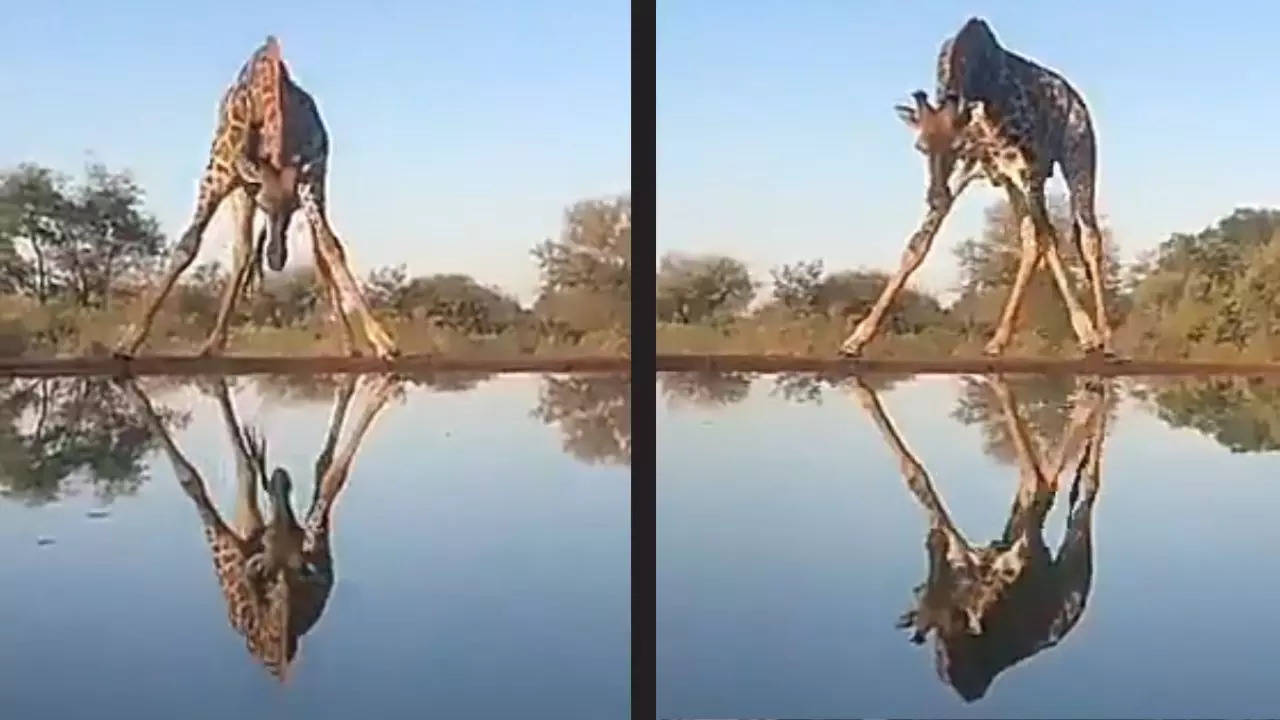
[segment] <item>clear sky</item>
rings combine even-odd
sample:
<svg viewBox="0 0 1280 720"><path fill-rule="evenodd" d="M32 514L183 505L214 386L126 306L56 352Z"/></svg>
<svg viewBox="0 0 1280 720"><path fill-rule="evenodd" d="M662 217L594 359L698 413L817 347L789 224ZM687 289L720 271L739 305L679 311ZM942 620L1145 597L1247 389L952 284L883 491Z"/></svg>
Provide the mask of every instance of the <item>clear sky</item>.
<svg viewBox="0 0 1280 720"><path fill-rule="evenodd" d="M749 0L659 0L657 21L657 251L722 252L743 259L762 281L776 264L821 256L830 268L896 268L906 239L922 215L926 171L908 131L891 109L919 87L932 93L938 45L972 14L987 18L1003 46L1063 73L1084 96L1092 113L1100 147L1099 210L1112 226L1124 260L1180 231L1197 231L1241 205L1280 206L1280 93L1271 69L1276 66L1275 28L1280 26L1280 4L1256 2L977 2L874 0ZM1001 196L984 184L973 186L958 203L914 279L919 286L940 292L957 282L952 248L981 229L982 209Z"/></svg>
<svg viewBox="0 0 1280 720"><path fill-rule="evenodd" d="M405 262L413 273L464 272L530 300L536 290L537 272L528 251L534 244L558 232L565 207L580 199L621 193L630 187L630 5L622 0L568 0L528 2L248 2L242 1L8 3L3 12L0 57L0 167L30 160L78 176L90 153L113 169L131 169L148 193L148 206L171 239L180 234L194 208L196 188L214 132L217 103L245 60L269 33L278 35L293 78L315 98L331 137L330 194L332 220L358 275L378 266ZM230 258L227 215L221 212L208 229L199 261ZM294 231L294 258L309 258L309 233Z"/></svg>

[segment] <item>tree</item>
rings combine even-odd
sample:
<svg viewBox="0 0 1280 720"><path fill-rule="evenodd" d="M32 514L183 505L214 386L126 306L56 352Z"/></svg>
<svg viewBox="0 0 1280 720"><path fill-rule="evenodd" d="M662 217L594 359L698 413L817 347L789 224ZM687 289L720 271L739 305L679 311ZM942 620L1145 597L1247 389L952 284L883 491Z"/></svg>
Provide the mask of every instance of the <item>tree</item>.
<svg viewBox="0 0 1280 720"><path fill-rule="evenodd" d="M113 173L100 164L89 164L84 184L72 187L64 177L39 166L24 164L0 178L0 272L9 290L18 290L43 304L61 294L80 307L106 307L116 279L145 271L164 251L165 240L154 217L143 209L143 192L127 173Z"/></svg>
<svg viewBox="0 0 1280 720"><path fill-rule="evenodd" d="M816 287L814 303L821 314L834 318L861 318L867 314L889 281L889 274L878 271L844 271L827 275ZM896 334L913 334L930 327L944 325L947 320L946 313L936 298L910 288L903 288L894 299L883 322L886 330Z"/></svg>
<svg viewBox="0 0 1280 720"><path fill-rule="evenodd" d="M807 262L803 261L790 265L785 264L770 271L773 282L771 296L774 303L798 317L803 317L817 312L819 299L818 294L823 276L823 263L820 259Z"/></svg>
<svg viewBox="0 0 1280 720"><path fill-rule="evenodd" d="M165 251L165 239L159 230L158 221L143 209L144 192L128 173L112 173L100 164L92 164L86 169L87 181L77 188L72 199L73 210L71 242L55 246L53 258L76 304L81 307L106 307L113 284L119 277L135 276L146 271Z"/></svg>
<svg viewBox="0 0 1280 720"><path fill-rule="evenodd" d="M656 280L656 314L660 321L683 323L695 323L731 317L743 312L754 296L756 286L744 264L732 258L715 255L696 256L679 253L670 253L662 258Z"/></svg>
<svg viewBox="0 0 1280 720"><path fill-rule="evenodd" d="M404 265L376 270L370 273L365 285L365 290L371 306L388 310L400 317L408 319L427 319L439 325L470 334L496 334L514 325L525 313L517 300L495 288L483 286L467 274L439 274L409 278Z"/></svg>
<svg viewBox="0 0 1280 720"><path fill-rule="evenodd" d="M693 372L666 372L659 375L659 381L663 395L672 407L687 405L707 407L725 406L738 403L746 399L750 392L752 377L749 373L705 371Z"/></svg>
<svg viewBox="0 0 1280 720"><path fill-rule="evenodd" d="M35 505L53 501L73 492L78 484L89 485L98 497L109 500L124 494L132 494L146 478L144 458L159 447L160 439L151 434L145 420L136 413L109 378L47 378L34 381L11 380L0 393L0 493ZM178 429L190 421L188 415L165 410L160 413L163 423Z"/></svg>
<svg viewBox="0 0 1280 720"><path fill-rule="evenodd" d="M228 275L217 261L210 261L197 266L180 281L175 290L177 311L182 319L189 319L202 325L211 325L215 320L222 292L229 280Z"/></svg>
<svg viewBox="0 0 1280 720"><path fill-rule="evenodd" d="M849 321L867 315L891 277L885 272L860 270L824 273L822 260L814 260L773 268L772 309L781 310L794 317L803 318L813 316ZM883 323L884 330L896 334L913 334L932 326L941 326L947 322L947 314L937 299L928 294L904 287L895 298Z"/></svg>
<svg viewBox="0 0 1280 720"><path fill-rule="evenodd" d="M562 433L564 449L584 462L629 465L631 460L631 386L629 376L618 376L545 377L539 393L539 403L531 414L544 423L558 425Z"/></svg>
<svg viewBox="0 0 1280 720"><path fill-rule="evenodd" d="M631 201L628 193L611 199L579 201L565 212L565 226L558 241L546 240L532 250L542 272L542 293L576 289L586 289L625 298L630 298L631 282Z"/></svg>
<svg viewBox="0 0 1280 720"><path fill-rule="evenodd" d="M324 295L318 281L315 268L308 266L298 266L265 276L259 291L253 294L247 311L255 324L261 326L268 325L278 328L295 327L314 315L318 303Z"/></svg>
<svg viewBox="0 0 1280 720"><path fill-rule="evenodd" d="M49 255L54 246L66 243L66 220L71 214L71 207L65 193L67 180L50 169L24 163L14 171L5 174L0 182L0 270L3 274L7 290L16 290L37 299L42 305L56 292Z"/></svg>
<svg viewBox="0 0 1280 720"><path fill-rule="evenodd" d="M1233 453L1280 451L1280 388L1274 383L1254 378L1231 377L1166 379L1152 382L1135 392L1165 423L1175 428L1191 428L1213 439Z"/></svg>
<svg viewBox="0 0 1280 720"><path fill-rule="evenodd" d="M1236 355L1245 349L1271 358L1280 353L1280 348L1272 338L1280 328L1280 300L1272 288L1280 286L1280 211L1242 208L1197 234L1174 233L1135 268L1132 279L1133 310L1127 333L1139 351L1163 355L1184 356L1221 347Z"/></svg>
<svg viewBox="0 0 1280 720"><path fill-rule="evenodd" d="M951 310L953 321L969 335L987 337L994 331L1014 281L1021 254L1021 239L1019 223L1007 201L1002 200L987 208L982 237L961 242L955 252L960 272L959 295ZM1043 257L1028 282L1018 316L1018 327L1030 330L1052 349L1076 342L1064 302ZM1050 218L1059 240L1058 251L1077 297L1091 317L1093 313L1092 291L1079 250L1072 242L1073 226L1068 201L1062 195L1050 195L1047 202ZM1127 307L1122 280L1122 268L1110 230L1104 225L1102 229L1104 288L1108 317L1113 327L1119 324Z"/></svg>
<svg viewBox="0 0 1280 720"><path fill-rule="evenodd" d="M535 310L545 328L556 333L577 336L593 330L624 329L630 327L631 271L631 202L629 192L610 199L584 200L570 207L565 214L564 228L558 240L546 240L531 250L541 272L541 287Z"/></svg>
<svg viewBox="0 0 1280 720"><path fill-rule="evenodd" d="M1035 376L1010 376L1006 382L1016 401L1016 409L1037 452L1046 458L1059 447L1070 419L1072 398L1077 390L1077 379L1071 376L1059 375ZM965 425L977 425L981 430L985 453L1002 464L1016 463L1017 455L1013 438L998 399L987 384L971 378L965 378L960 396L951 417ZM1112 417L1118 408L1119 393L1108 394L1108 406L1104 410Z"/></svg>

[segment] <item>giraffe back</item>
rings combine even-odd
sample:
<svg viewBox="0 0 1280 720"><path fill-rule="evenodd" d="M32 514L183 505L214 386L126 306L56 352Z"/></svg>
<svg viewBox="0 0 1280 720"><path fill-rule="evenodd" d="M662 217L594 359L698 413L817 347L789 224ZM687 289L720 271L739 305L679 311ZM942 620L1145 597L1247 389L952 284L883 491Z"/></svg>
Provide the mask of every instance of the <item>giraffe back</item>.
<svg viewBox="0 0 1280 720"><path fill-rule="evenodd" d="M1080 94L1060 74L1005 49L998 41L989 26L981 19L971 18L954 37L943 42L937 60L937 94L939 100L952 94L967 103L981 103L992 134L998 145L1016 149L1031 168L1047 177L1051 175L1053 163L1061 164L1068 179L1087 174L1092 181L1096 154L1094 133L1089 112Z"/></svg>

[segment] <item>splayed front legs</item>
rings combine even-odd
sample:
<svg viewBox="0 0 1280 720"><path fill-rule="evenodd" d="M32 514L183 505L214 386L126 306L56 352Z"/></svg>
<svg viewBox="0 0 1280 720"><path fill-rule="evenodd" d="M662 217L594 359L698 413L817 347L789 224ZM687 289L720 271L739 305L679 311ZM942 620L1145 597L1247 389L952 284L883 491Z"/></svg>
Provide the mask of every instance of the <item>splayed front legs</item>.
<svg viewBox="0 0 1280 720"><path fill-rule="evenodd" d="M890 279L870 311L858 324L853 331L841 344L840 353L847 357L859 357L865 345L874 338L887 311L910 276L920 265L930 248L933 240L954 203L970 182L979 176L974 170L965 176L946 200L939 204L930 205L925 217L920 226L909 240L898 270Z"/></svg>

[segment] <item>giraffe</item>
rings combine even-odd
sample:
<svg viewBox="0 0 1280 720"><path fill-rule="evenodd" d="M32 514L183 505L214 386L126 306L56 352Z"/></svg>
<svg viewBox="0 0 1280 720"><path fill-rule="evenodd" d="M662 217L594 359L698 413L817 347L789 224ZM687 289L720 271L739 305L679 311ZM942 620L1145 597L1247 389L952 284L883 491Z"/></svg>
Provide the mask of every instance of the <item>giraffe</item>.
<svg viewBox="0 0 1280 720"><path fill-rule="evenodd" d="M914 589L915 606L898 619L897 628L912 628L911 642L921 645L932 631L937 673L969 703L982 697L997 674L1021 661L1060 642L1081 618L1092 581L1092 515L1100 482L1100 462L1107 410L1107 387L1099 377L1078 382L1078 394L1058 450L1048 464L1038 457L1010 390L1002 378L987 381L999 404L1017 456L1020 477L1013 505L1001 539L979 548L972 544L956 528L924 468L902 440L871 388L857 379L853 391L898 458L909 489L931 519L926 541L929 567L926 581ZM1079 458L1069 496L1070 509L1064 534L1055 558L1043 539L1043 525L1057 494L1059 474L1076 454Z"/></svg>
<svg viewBox="0 0 1280 720"><path fill-rule="evenodd" d="M281 56L279 41L270 35L255 51L221 99L215 134L200 185L195 211L177 246L161 281L143 298L141 318L125 332L114 353L123 359L133 356L145 341L159 308L180 275L194 261L204 231L218 206L229 198L235 212L236 234L231 278L223 292L213 331L199 351L199 355L215 355L226 349L228 323L237 297L254 276L260 277L263 254L273 271L282 271L287 257L286 229L295 211L300 208L310 229L317 277L342 328L340 339L343 354L357 355L351 315L356 315L376 356L387 360L399 354L396 344L372 314L347 261L345 251L327 217L326 184L329 149L328 135L313 98L293 81ZM264 210L269 219L255 246L252 235L255 205Z"/></svg>
<svg viewBox="0 0 1280 720"><path fill-rule="evenodd" d="M1010 341L1020 304L1032 271L1045 259L1066 306L1074 332L1083 352L1116 361L1105 303L1102 238L1095 212L1097 149L1091 117L1082 97L1061 75L1003 48L984 19L970 18L956 35L943 42L937 60L936 107L921 89L913 93L914 106L894 106L902 121L917 134L916 149L926 157L928 170L927 214L918 231L910 238L898 269L873 306L841 345L840 354L856 358L876 333L884 315L907 279L923 260L942 221L954 201L971 180L981 177L1005 191L1020 228L1021 253L1015 280L1002 311L996 331L982 351L989 356L1001 356ZM1058 239L1047 210L1044 189L1056 163L1060 167L1069 191L1073 241L1084 261L1085 274L1092 291L1094 315L1092 320L1076 296L1058 251Z"/></svg>
<svg viewBox="0 0 1280 720"><path fill-rule="evenodd" d="M282 468L276 468L268 478L266 471L266 445L262 436L238 422L225 379L216 377L209 390L218 403L236 460L237 492L234 523L227 523L216 509L198 472L180 451L137 383L132 378L119 381L169 458L181 487L196 506L212 556L217 580L227 606L230 625L245 638L248 652L282 683L286 681L301 638L316 623L323 612L335 580L330 541L332 509L347 480L356 450L380 411L401 383L387 374L370 383L369 395L346 443L338 450L338 439L357 384L354 376L347 377L338 389L328 432L314 468L315 480L311 504L299 524L290 504L291 476ZM257 506L258 485L262 485L271 501L272 515L269 523L264 523Z"/></svg>

